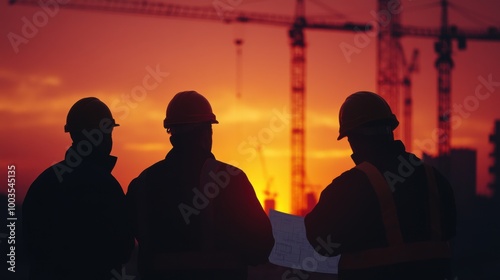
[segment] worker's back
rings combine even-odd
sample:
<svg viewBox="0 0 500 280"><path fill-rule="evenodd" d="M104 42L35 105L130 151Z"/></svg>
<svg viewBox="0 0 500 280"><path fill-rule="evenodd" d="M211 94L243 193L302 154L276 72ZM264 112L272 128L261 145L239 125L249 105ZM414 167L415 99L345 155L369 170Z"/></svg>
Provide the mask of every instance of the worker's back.
<svg viewBox="0 0 500 280"><path fill-rule="evenodd" d="M170 151L165 160L159 162L145 170L140 176L132 181L127 195L130 213L133 218L136 237L139 243L139 266L142 277L154 279L175 275L184 279L246 279L247 264L265 263L273 244L271 229L269 222L256 198L252 188L242 171L216 161L211 154L191 152L191 157L174 148ZM203 165L207 160L218 163L218 167L211 171L214 176L229 168L234 172L239 171L237 175L226 173L230 178L225 187L225 178L207 181L207 184L213 183L209 189L203 189L201 174ZM185 158L191 159L188 163Z"/></svg>
<svg viewBox="0 0 500 280"><path fill-rule="evenodd" d="M335 179L323 192L317 206L305 219L309 239L313 245L320 245L317 240L318 237L341 245L336 253L343 254L339 266L341 279L430 279L429 270L434 274L440 269L444 271L449 265L449 260L438 258L434 259L414 260L407 262L402 259L391 265L376 265L373 259L363 260L361 255L350 257L350 262L355 262L354 266L345 262L349 253L363 252L369 249L388 247L390 242L386 227L387 222L381 204L386 203L380 201L368 174L358 168L353 168ZM369 163L384 178L389 189L393 189L392 196L396 210L395 214L403 242L408 243L431 241L433 237L430 218L429 186L426 169L421 161L411 154L404 152L404 146L398 140L387 150L379 149L354 161L359 165ZM445 179L433 169L439 196L440 234L439 241L448 241L455 233L455 210L452 189ZM384 256L380 255L376 259L381 261ZM423 274L427 278L417 278Z"/></svg>

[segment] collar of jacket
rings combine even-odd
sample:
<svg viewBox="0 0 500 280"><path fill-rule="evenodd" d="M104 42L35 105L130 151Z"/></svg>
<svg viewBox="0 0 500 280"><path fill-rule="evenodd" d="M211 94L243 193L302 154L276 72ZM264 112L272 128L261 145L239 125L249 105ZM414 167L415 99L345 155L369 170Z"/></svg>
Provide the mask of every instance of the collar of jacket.
<svg viewBox="0 0 500 280"><path fill-rule="evenodd" d="M215 159L215 156L209 151L204 150L201 148L186 148L174 147L166 154L165 159L169 157L181 156L185 158L188 157L192 157L196 156L198 158L202 157Z"/></svg>
<svg viewBox="0 0 500 280"><path fill-rule="evenodd" d="M391 144L381 147L378 149L373 149L367 153L361 154L352 154L351 157L356 165L366 161L370 162L376 165L382 160L386 161L390 159L395 158L399 155L405 153L405 147L403 143L399 140L394 140Z"/></svg>
<svg viewBox="0 0 500 280"><path fill-rule="evenodd" d="M117 157L109 155L99 156L95 154L91 154L87 156L80 155L76 152L77 150L72 146L65 152L65 159L66 161L73 156L77 161L80 156L81 161L76 168L80 167L87 167L89 166L93 168L101 170L110 174L117 162Z"/></svg>

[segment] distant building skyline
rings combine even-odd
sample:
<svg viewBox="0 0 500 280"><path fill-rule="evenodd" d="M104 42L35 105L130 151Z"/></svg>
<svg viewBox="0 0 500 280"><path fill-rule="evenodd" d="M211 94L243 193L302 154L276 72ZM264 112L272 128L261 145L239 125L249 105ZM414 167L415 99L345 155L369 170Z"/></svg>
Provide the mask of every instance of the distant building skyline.
<svg viewBox="0 0 500 280"><path fill-rule="evenodd" d="M492 152L488 155L494 160L492 164L488 170L492 177L492 181L488 184L488 188L493 192L493 197L498 200L500 200L500 119L496 119L494 124L493 133L489 136L489 141L493 146Z"/></svg>

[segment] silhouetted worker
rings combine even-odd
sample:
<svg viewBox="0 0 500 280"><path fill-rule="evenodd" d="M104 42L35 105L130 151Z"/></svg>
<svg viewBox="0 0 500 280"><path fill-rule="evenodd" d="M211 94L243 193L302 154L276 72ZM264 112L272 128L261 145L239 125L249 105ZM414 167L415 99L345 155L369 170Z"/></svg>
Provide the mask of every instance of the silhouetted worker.
<svg viewBox="0 0 500 280"><path fill-rule="evenodd" d="M130 183L127 195L127 200L136 238L139 244L139 269L142 279L247 279L247 265L265 264L274 244L270 221L261 207L251 184L242 170L217 160L211 152L212 144L212 124L218 122L207 99L195 91L185 91L175 95L167 107L164 126L171 135L170 140L173 146L164 159L149 167Z"/></svg>
<svg viewBox="0 0 500 280"><path fill-rule="evenodd" d="M381 96L371 92L356 92L348 97L341 107L339 115L340 134L337 140L347 137L353 153L351 157L357 166L336 177L323 191L317 205L305 218L307 238L313 247L322 255L341 255L339 266L339 280L357 279L368 280L450 279L450 250L449 241L455 235L456 215L453 191L447 180L436 169L425 164L413 154L406 152L402 142L394 140L393 131L399 123L389 106Z"/></svg>
<svg viewBox="0 0 500 280"><path fill-rule="evenodd" d="M120 185L111 173L117 158L109 155L112 149L112 132L116 124L108 107L97 98L90 97L79 100L69 110L64 132L69 132L73 143L66 153L64 160L46 169L31 185L23 203L23 224L30 262L30 279L70 280L79 279L86 280L95 279L110 280L116 275L122 275L121 265L128 260L134 245L134 239L126 216L125 195Z"/></svg>

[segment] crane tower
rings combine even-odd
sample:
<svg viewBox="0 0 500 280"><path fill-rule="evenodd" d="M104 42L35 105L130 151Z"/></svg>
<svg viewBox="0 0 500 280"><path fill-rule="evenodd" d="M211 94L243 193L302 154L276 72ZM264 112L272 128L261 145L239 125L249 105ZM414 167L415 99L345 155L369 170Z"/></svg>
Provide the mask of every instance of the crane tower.
<svg viewBox="0 0 500 280"><path fill-rule="evenodd" d="M292 212L298 214L303 214L305 207L305 149L305 53L305 41L303 29L305 25L304 8L303 0L298 0L296 10L296 18L294 23L289 32L291 47L291 106L292 118L291 123L292 127L291 132L291 179L292 191L291 195L292 203Z"/></svg>
<svg viewBox="0 0 500 280"><path fill-rule="evenodd" d="M378 30L377 51L377 70L376 74L377 82L377 93L381 95L388 103L394 113L399 119L400 101L400 87L398 55L400 46L399 37L395 31L396 29L400 27L400 13L394 13L395 8L392 0L378 0L378 9L377 20L379 24ZM399 130L395 130L395 135L396 137Z"/></svg>
<svg viewBox="0 0 500 280"><path fill-rule="evenodd" d="M439 41L435 43L435 50L438 55L435 65L438 72L438 154L439 156L438 163L440 170L446 175L450 174L450 149L451 131L450 125L451 83L451 73L453 66L451 40L448 28L448 5L447 0L441 0L441 33L439 37Z"/></svg>

